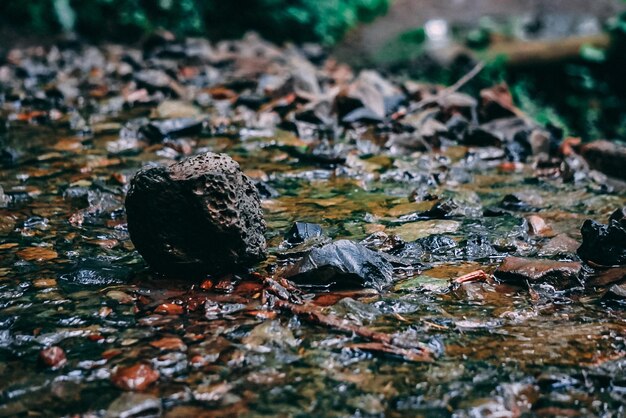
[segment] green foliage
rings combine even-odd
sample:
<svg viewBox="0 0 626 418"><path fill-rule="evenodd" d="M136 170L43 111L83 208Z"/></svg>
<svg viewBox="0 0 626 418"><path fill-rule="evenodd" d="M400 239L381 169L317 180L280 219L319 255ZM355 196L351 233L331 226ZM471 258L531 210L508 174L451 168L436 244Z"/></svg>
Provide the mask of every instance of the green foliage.
<svg viewBox="0 0 626 418"><path fill-rule="evenodd" d="M42 34L54 33L71 26L83 35L96 39L109 38L130 40L161 26L180 35L208 35L215 38L236 37L249 30L259 31L264 37L276 41L292 40L299 41L319 41L329 45L336 42L351 28L361 21L369 21L387 10L389 0L159 0L28 0L1 0L0 5L0 23L9 24L22 29Z"/></svg>

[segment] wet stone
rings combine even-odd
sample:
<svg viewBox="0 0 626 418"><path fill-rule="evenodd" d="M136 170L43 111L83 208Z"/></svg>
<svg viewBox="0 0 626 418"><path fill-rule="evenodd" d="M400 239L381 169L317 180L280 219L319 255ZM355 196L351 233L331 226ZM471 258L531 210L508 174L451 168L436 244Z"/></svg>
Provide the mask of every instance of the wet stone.
<svg viewBox="0 0 626 418"><path fill-rule="evenodd" d="M347 240L340 240L317 248L313 248L301 261L285 269L285 276L300 285L306 286L328 288L352 288L371 287L379 290L389 285L392 281L393 267L382 255L363 246Z"/></svg>
<svg viewBox="0 0 626 418"><path fill-rule="evenodd" d="M191 118L179 118L177 119L173 119L161 121L154 121L140 128L139 132L151 142L159 142L165 139L172 139L184 136L190 136L199 134L202 130L203 124L202 120Z"/></svg>
<svg viewBox="0 0 626 418"><path fill-rule="evenodd" d="M320 225L312 223L300 222L296 222L288 232L285 236L286 241L291 244L298 244L303 242L312 238L318 237L322 235L322 229Z"/></svg>
<svg viewBox="0 0 626 418"><path fill-rule="evenodd" d="M152 395L139 393L127 392L129 393L124 393L110 404L105 414L105 418L131 418L140 417L144 418L157 417L161 416L162 412L162 403L160 399Z"/></svg>
<svg viewBox="0 0 626 418"><path fill-rule="evenodd" d="M166 274L203 273L213 274L246 268L265 258L265 223L257 191L253 184L241 171L238 164L225 154L206 153L166 167L157 167L141 169L131 181L131 185L126 200L129 233L133 244L153 269Z"/></svg>
<svg viewBox="0 0 626 418"><path fill-rule="evenodd" d="M575 254L577 249L579 246L579 242L568 236L564 234L559 234L548 241L543 245L541 249L539 254L543 256L570 255Z"/></svg>
<svg viewBox="0 0 626 418"><path fill-rule="evenodd" d="M624 168L626 165L626 147L618 145L617 143L606 140L595 141L583 146L581 150L582 155L588 163L590 167L603 173L610 176L626 180L626 171Z"/></svg>
<svg viewBox="0 0 626 418"><path fill-rule="evenodd" d="M494 273L495 277L503 281L521 284L527 283L547 283L557 285L566 285L574 283L579 277L582 269L581 263L577 262L566 262L549 260L512 257L507 257Z"/></svg>
<svg viewBox="0 0 626 418"><path fill-rule="evenodd" d="M500 204L503 209L514 211L530 212L534 211L538 211L543 202L541 198L537 195L529 193L521 192L505 195Z"/></svg>
<svg viewBox="0 0 626 418"><path fill-rule="evenodd" d="M514 117L507 118L497 119L479 126L469 128L465 134L464 141L467 145L486 146L498 146L515 141L524 144L532 128L521 118ZM527 146L530 152L530 145Z"/></svg>
<svg viewBox="0 0 626 418"><path fill-rule="evenodd" d="M531 215L526 218L528 229L528 234L535 236L545 237L553 235L553 231L551 227L546 223L544 219L539 216L535 215Z"/></svg>
<svg viewBox="0 0 626 418"><path fill-rule="evenodd" d="M607 226L591 220L586 220L583 224L581 231L583 239L582 245L578 249L578 254L583 260L606 266L615 265L622 265L626 264L626 222L623 218L618 221L613 217Z"/></svg>

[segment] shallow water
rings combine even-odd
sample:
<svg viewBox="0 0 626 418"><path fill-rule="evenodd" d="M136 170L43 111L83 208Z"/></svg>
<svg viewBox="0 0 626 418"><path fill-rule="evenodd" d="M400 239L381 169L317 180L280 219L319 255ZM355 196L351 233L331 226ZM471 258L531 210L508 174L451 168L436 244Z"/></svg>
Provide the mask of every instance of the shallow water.
<svg viewBox="0 0 626 418"><path fill-rule="evenodd" d="M46 111L44 120L30 109L5 99L0 117L9 121L0 133L2 149L0 216L0 416L136 416L155 415L161 409L166 416L392 416L464 417L491 416L623 416L626 397L626 317L624 302L604 297L605 289L582 283L561 291L547 285L506 285L492 281L452 285L450 280L480 269L490 274L507 255L576 260L575 247L553 256L547 253L548 237L529 236L526 217L538 213L554 231L579 241L581 222L589 218L604 222L613 211L626 203L626 196L587 176L571 183L527 165L505 163L501 150L447 145L440 151L399 156L380 150L367 131L353 139L345 164L333 165L307 160L305 150L311 141L278 129L207 129L197 136L151 145L136 141L137 128L153 110L154 105L124 107L113 99L60 112ZM426 347L435 355L433 362L415 362L353 346L361 339L307 323L288 313L262 310L260 282L252 276L155 278L131 244L126 227L123 201L130 176L145 163L169 164L191 153L228 152L259 185L268 224L269 259L254 270L264 276L274 274L281 259L283 235L294 221L318 222L331 239L365 240L373 249L386 249L381 231L409 242L435 235L446 237L445 246L428 250L410 267L395 271L395 285L381 293L369 290L324 293L304 296L340 318L393 335L406 346ZM141 391L125 393L114 384L117 370L142 363L151 366L161 377ZM63 348L68 363L54 371L40 363L39 351L52 345ZM450 199L457 207L449 215L430 220L416 215ZM529 205L519 210L501 209L504 196L520 192L528 194ZM220 117L217 105L206 112L213 122Z"/></svg>

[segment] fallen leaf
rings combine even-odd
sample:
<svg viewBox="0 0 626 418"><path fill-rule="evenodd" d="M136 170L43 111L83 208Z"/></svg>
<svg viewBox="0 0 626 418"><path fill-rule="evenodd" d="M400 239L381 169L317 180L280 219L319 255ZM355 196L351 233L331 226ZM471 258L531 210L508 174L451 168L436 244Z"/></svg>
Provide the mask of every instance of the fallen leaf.
<svg viewBox="0 0 626 418"><path fill-rule="evenodd" d="M48 348L44 349L39 353L39 357L43 364L53 369L58 369L62 367L67 363L67 359L65 353L63 349L57 346L53 346Z"/></svg>
<svg viewBox="0 0 626 418"><path fill-rule="evenodd" d="M53 250L47 248L41 247L28 247L17 252L18 256L24 260L29 261L48 261L57 258L58 254Z"/></svg>
<svg viewBox="0 0 626 418"><path fill-rule="evenodd" d="M154 311L155 313L169 315L178 315L183 314L184 311L182 306L175 304L169 303L165 303L158 306L157 307Z"/></svg>
<svg viewBox="0 0 626 418"><path fill-rule="evenodd" d="M114 385L123 390L134 391L141 391L146 389L150 385L159 379L159 373L146 364L141 363L127 367L118 367L111 376L111 380Z"/></svg>
<svg viewBox="0 0 626 418"><path fill-rule="evenodd" d="M149 343L153 347L163 351L184 351L187 347L181 339L177 337L166 337Z"/></svg>
<svg viewBox="0 0 626 418"><path fill-rule="evenodd" d="M453 280L454 283L462 284L463 283L477 282L489 280L490 276L482 270L478 270L473 272L468 273Z"/></svg>

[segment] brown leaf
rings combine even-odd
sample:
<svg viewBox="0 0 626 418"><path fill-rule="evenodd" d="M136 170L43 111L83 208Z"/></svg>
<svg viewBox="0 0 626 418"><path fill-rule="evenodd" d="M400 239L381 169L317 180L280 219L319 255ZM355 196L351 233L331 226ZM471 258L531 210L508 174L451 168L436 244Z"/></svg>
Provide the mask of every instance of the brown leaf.
<svg viewBox="0 0 626 418"><path fill-rule="evenodd" d="M118 367L111 376L111 380L113 384L123 390L132 391L136 390L139 391L145 390L151 384L158 380L159 376L159 372L154 370L148 365L140 363L129 367Z"/></svg>
<svg viewBox="0 0 626 418"><path fill-rule="evenodd" d="M57 346L53 346L40 351L39 357L43 364L53 369L58 369L62 367L67 363L67 359L65 353L63 349Z"/></svg>
<svg viewBox="0 0 626 418"><path fill-rule="evenodd" d="M181 339L177 337L166 337L159 340L154 341L150 342L150 345L155 348L157 348L163 351L169 350L170 351L184 351L187 347Z"/></svg>
<svg viewBox="0 0 626 418"><path fill-rule="evenodd" d="M388 344L373 342L363 343L350 344L346 347L350 348L380 353L396 355L401 357L408 361L419 362L428 362L432 361L432 358L428 352L421 350L417 350L401 348Z"/></svg>
<svg viewBox="0 0 626 418"><path fill-rule="evenodd" d="M595 286L603 286L611 284L626 279L626 265L621 267L609 268L594 275L590 283Z"/></svg>
<svg viewBox="0 0 626 418"><path fill-rule="evenodd" d="M41 289L42 288L47 288L54 287L57 285L57 281L55 279L49 278L39 278L41 279L37 279L32 282L33 287Z"/></svg>
<svg viewBox="0 0 626 418"><path fill-rule="evenodd" d="M277 317L277 313L275 311L259 310L250 310L252 311L247 311L246 314L260 319L274 319Z"/></svg>
<svg viewBox="0 0 626 418"><path fill-rule="evenodd" d="M200 288L204 290L209 290L214 287L214 284L212 280L208 279L206 280L205 280L201 283Z"/></svg>
<svg viewBox="0 0 626 418"><path fill-rule="evenodd" d="M526 218L528 225L528 231L530 235L543 237L547 237L554 236L554 232L552 228L547 224L543 218L537 215L531 215Z"/></svg>
<svg viewBox="0 0 626 418"><path fill-rule="evenodd" d="M155 308L154 313L162 314L167 315L178 315L183 314L184 311L182 306L176 304L170 303L163 303Z"/></svg>
<svg viewBox="0 0 626 418"><path fill-rule="evenodd" d="M478 270L471 272L456 278L452 282L460 284L466 283L486 281L490 278L490 275L486 273L482 270Z"/></svg>
<svg viewBox="0 0 626 418"><path fill-rule="evenodd" d="M522 112L514 105L512 95L506 83L502 83L480 91L480 95L482 103L483 112L487 114L488 118L492 119L513 116L521 116Z"/></svg>
<svg viewBox="0 0 626 418"><path fill-rule="evenodd" d="M51 249L46 248L42 247L28 247L21 250L17 253L20 258L27 261L48 261L57 258L58 256L57 252Z"/></svg>

